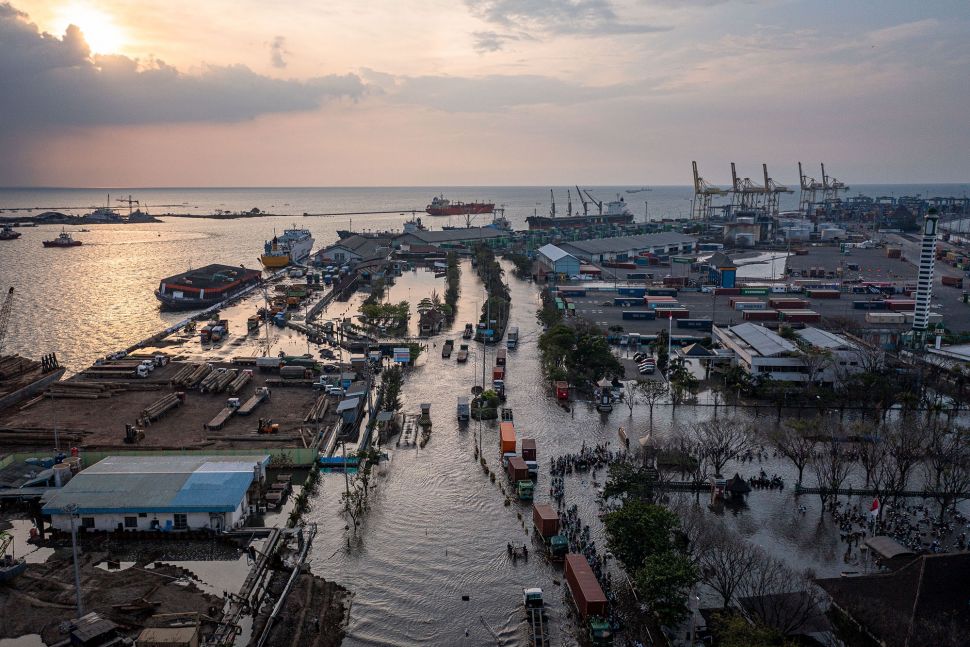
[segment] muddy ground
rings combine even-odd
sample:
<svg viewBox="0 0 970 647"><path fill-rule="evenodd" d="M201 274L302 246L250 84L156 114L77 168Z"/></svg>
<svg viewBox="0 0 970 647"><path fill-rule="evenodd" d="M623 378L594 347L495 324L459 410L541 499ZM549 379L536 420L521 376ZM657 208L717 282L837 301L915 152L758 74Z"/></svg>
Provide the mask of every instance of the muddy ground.
<svg viewBox="0 0 970 647"><path fill-rule="evenodd" d="M304 571L299 577L289 594L280 613L276 618L266 644L278 647L338 647L343 639L350 611L350 594L345 588ZM291 575L288 571L278 571L273 576L264 608L254 624L253 645L262 631L268 616Z"/></svg>

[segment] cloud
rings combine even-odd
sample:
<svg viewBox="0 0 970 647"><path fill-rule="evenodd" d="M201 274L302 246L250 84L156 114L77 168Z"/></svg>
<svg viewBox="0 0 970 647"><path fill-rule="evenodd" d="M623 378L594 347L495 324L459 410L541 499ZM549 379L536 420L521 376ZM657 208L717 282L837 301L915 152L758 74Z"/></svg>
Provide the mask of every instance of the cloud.
<svg viewBox="0 0 970 647"><path fill-rule="evenodd" d="M280 68L285 68L287 63L284 57L290 53L285 47L285 37L281 36L276 36L270 44L271 54L271 63L273 67Z"/></svg>
<svg viewBox="0 0 970 647"><path fill-rule="evenodd" d="M666 27L622 20L616 13L610 0L464 0L472 14L487 22L509 29L558 35L576 35L601 36L650 33L670 30Z"/></svg>
<svg viewBox="0 0 970 647"><path fill-rule="evenodd" d="M186 74L160 60L141 61L118 55L92 55L81 31L74 25L69 26L62 37L41 33L25 14L4 3L0 7L0 121L0 135L16 133L26 128L56 125L115 125L198 122L234 122L251 119L263 114L314 110L325 101L343 97L358 98L365 93L365 85L355 74L323 76L302 81L275 79L257 74L243 65L216 66L204 65L198 73Z"/></svg>
<svg viewBox="0 0 970 647"><path fill-rule="evenodd" d="M501 34L490 30L488 31L477 31L472 34L474 40L473 45L473 49L480 54L495 52L502 50L508 41L512 41L519 40L519 37L509 34Z"/></svg>

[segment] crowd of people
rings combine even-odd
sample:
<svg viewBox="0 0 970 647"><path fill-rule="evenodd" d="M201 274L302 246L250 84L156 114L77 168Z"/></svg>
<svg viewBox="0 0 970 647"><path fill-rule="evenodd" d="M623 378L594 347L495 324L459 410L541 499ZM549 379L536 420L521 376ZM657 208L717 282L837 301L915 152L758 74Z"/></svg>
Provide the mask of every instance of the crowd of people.
<svg viewBox="0 0 970 647"><path fill-rule="evenodd" d="M609 447L610 443L608 443L598 444L592 447L587 447L584 443L579 452L561 456L553 460L550 470L551 474L557 476L562 476L573 473L573 471L584 471L590 469L595 470L606 467L609 463L618 458L618 454L613 452Z"/></svg>
<svg viewBox="0 0 970 647"><path fill-rule="evenodd" d="M847 544L847 555L851 554L852 546L859 547L868 536L881 535L889 536L902 546L916 553L935 553L966 550L968 546L968 533L970 526L967 517L957 510L950 510L941 519L938 511L924 504L905 505L894 508L884 507L881 516L857 505L836 501L831 515L839 525L840 539Z"/></svg>
<svg viewBox="0 0 970 647"><path fill-rule="evenodd" d="M747 481L753 489L784 489L784 480L776 474L773 474L769 477L763 469L762 469L757 477L753 477Z"/></svg>

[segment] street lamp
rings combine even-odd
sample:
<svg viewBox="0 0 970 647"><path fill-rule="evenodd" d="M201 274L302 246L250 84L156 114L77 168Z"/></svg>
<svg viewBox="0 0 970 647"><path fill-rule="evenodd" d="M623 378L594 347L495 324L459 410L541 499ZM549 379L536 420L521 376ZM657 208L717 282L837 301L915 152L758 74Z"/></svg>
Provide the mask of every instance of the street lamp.
<svg viewBox="0 0 970 647"><path fill-rule="evenodd" d="M80 572L77 542L77 529L75 521L78 515L78 506L72 503L65 506L65 511L68 512L70 519L72 544L73 562L75 584L77 615L78 619L84 615L82 595L80 579Z"/></svg>

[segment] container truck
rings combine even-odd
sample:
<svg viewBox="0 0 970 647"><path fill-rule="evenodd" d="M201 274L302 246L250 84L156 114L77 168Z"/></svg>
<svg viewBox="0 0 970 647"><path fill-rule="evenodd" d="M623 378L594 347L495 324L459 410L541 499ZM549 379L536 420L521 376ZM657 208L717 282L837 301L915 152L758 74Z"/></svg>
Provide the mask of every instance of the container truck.
<svg viewBox="0 0 970 647"><path fill-rule="evenodd" d="M457 419L460 421L468 421L470 418L470 399L466 396L459 396L457 403Z"/></svg>
<svg viewBox="0 0 970 647"><path fill-rule="evenodd" d="M514 453L516 448L516 434L513 422L500 422L500 452L503 454Z"/></svg>
<svg viewBox="0 0 970 647"><path fill-rule="evenodd" d="M579 614L587 625L591 642L595 645L603 645L612 644L612 632L608 623L604 620L607 616L607 599L585 557L580 554L572 553L565 556L565 577L573 600Z"/></svg>
<svg viewBox="0 0 970 647"><path fill-rule="evenodd" d="M510 326L507 331L506 336L506 344L508 349L513 350L517 348L519 335L519 330L517 326Z"/></svg>
<svg viewBox="0 0 970 647"><path fill-rule="evenodd" d="M506 349L498 349L496 352L496 359L495 357L496 366L501 367L505 367L507 358L507 353Z"/></svg>

